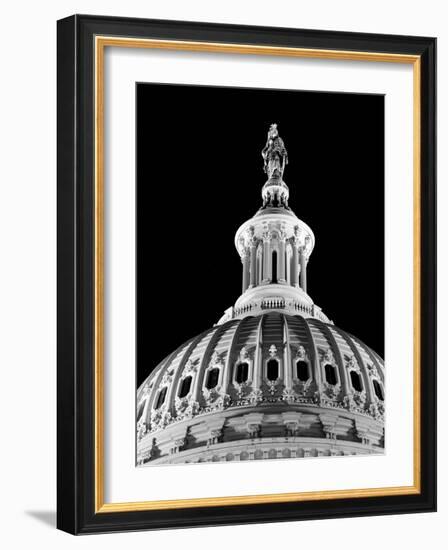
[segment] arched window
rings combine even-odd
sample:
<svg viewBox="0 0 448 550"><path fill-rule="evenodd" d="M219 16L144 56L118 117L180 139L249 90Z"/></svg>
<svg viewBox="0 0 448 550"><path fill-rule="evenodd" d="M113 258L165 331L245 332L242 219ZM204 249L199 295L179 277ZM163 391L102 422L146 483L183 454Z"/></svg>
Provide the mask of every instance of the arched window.
<svg viewBox="0 0 448 550"><path fill-rule="evenodd" d="M324 368L325 368L325 376L327 383L334 386L337 384L337 380L336 369L333 364L326 364Z"/></svg>
<svg viewBox="0 0 448 550"><path fill-rule="evenodd" d="M192 376L186 376L182 381L180 387L178 397L182 398L186 397L190 391L191 384L192 380Z"/></svg>
<svg viewBox="0 0 448 550"><path fill-rule="evenodd" d="M272 253L272 277L271 282L273 283L277 283L277 252L274 250Z"/></svg>
<svg viewBox="0 0 448 550"><path fill-rule="evenodd" d="M219 368L213 368L208 371L206 383L206 388L208 389L212 389L216 387L218 383L219 377Z"/></svg>
<svg viewBox="0 0 448 550"><path fill-rule="evenodd" d="M379 400L384 401L384 395L382 386L377 380L373 380L373 383L375 394L378 398Z"/></svg>
<svg viewBox="0 0 448 550"><path fill-rule="evenodd" d="M275 359L270 359L267 363L267 379L270 381L274 381L278 379L279 375L279 364L277 360Z"/></svg>
<svg viewBox="0 0 448 550"><path fill-rule="evenodd" d="M355 371L351 370L353 371L350 371L350 375L351 383L353 387L357 392L361 392L363 389L363 387L360 374Z"/></svg>
<svg viewBox="0 0 448 550"><path fill-rule="evenodd" d="M159 392L156 403L155 408L155 409L159 409L162 405L164 403L167 392L167 388L165 385Z"/></svg>
<svg viewBox="0 0 448 550"><path fill-rule="evenodd" d="M240 363L236 366L235 381L239 384L246 382L248 379L248 364L247 362L243 362L241 363Z"/></svg>
<svg viewBox="0 0 448 550"><path fill-rule="evenodd" d="M309 378L309 371L307 362L302 360L298 360L296 363L296 374L298 379L303 382L307 381Z"/></svg>

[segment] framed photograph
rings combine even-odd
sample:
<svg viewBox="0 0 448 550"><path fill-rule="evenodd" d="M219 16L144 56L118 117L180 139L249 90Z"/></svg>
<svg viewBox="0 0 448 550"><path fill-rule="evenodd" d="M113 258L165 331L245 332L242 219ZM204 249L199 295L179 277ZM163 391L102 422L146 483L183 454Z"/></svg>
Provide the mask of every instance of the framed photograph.
<svg viewBox="0 0 448 550"><path fill-rule="evenodd" d="M58 22L58 528L74 534L434 511L436 506L436 457L435 38L431 38L74 15Z"/></svg>

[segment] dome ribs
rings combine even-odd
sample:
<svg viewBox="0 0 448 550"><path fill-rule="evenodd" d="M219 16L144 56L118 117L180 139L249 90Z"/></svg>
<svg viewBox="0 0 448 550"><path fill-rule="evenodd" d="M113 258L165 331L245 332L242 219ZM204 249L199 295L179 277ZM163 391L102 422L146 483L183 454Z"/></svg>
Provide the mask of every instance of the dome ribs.
<svg viewBox="0 0 448 550"><path fill-rule="evenodd" d="M350 336L357 346L364 348L365 352L368 356L377 369L380 374L383 383L385 382L384 377L385 379L384 372L384 363L379 360L379 356L370 348L362 343L357 337L350 335Z"/></svg>
<svg viewBox="0 0 448 550"><path fill-rule="evenodd" d="M266 392L270 383L268 382L269 374L269 364L271 360L271 353L275 353L272 356L277 362L277 379L275 388L279 391L284 383L284 373L286 365L283 357L284 331L284 317L283 313L273 312L265 315L265 317L262 328L262 343L260 346L260 351L261 357L258 361L256 367L258 366L259 378L264 381L259 387L264 387ZM274 387L270 387L270 391L275 391Z"/></svg>
<svg viewBox="0 0 448 550"><path fill-rule="evenodd" d="M368 346L369 354L373 355L371 356L376 359L376 364L381 366L380 367L383 369L384 372L385 368L385 364L383 359L376 351L369 347ZM352 338L356 339L358 338L354 337Z"/></svg>
<svg viewBox="0 0 448 550"><path fill-rule="evenodd" d="M291 325L297 323L299 329L305 337L303 343L299 338L299 344L302 344L309 356L312 367L312 375L319 391L322 385L322 377L320 369L319 359L317 347L314 340L312 332L306 319L299 315L294 316L290 322Z"/></svg>
<svg viewBox="0 0 448 550"><path fill-rule="evenodd" d="M348 361L353 354L353 353L347 341L346 340L338 331L332 330L332 327L329 327L334 337L341 352L343 358L344 364Z"/></svg>
<svg viewBox="0 0 448 550"><path fill-rule="evenodd" d="M177 358L182 356L182 352L189 346L193 339L190 339L187 343L183 343L163 360L150 374L141 385L137 392L139 396L148 383L152 389L150 392L148 406L146 407L145 422L148 427L151 423L151 412L153 408L155 400L157 399L159 392L159 387L165 373L171 364L175 362Z"/></svg>
<svg viewBox="0 0 448 550"><path fill-rule="evenodd" d="M198 343L211 331L208 329L192 340L190 342L182 356L177 367L173 367L175 368L173 379L169 387L166 401L167 403L167 410L174 414L175 408L174 404L176 390L180 378L186 364L188 360L191 356Z"/></svg>
<svg viewBox="0 0 448 550"><path fill-rule="evenodd" d="M283 378L285 390L288 391L293 389L292 372L293 367L292 363L291 354L290 335L290 331L287 316L282 314L283 326Z"/></svg>
<svg viewBox="0 0 448 550"><path fill-rule="evenodd" d="M151 383L155 382L158 384L164 373L167 367L182 350L182 349L186 348L193 339L192 338L186 342L184 342L168 355L160 362L154 367L150 373L144 381L139 387L137 391L138 399L144 387L147 383Z"/></svg>
<svg viewBox="0 0 448 550"><path fill-rule="evenodd" d="M167 367L186 346L188 343L180 346L173 352L164 359L153 371L146 379L140 387L138 392L141 392L147 383L152 384L154 388L158 388L159 385ZM153 390L150 394L149 401L147 409L147 416L146 421L149 425L150 419L151 409L152 409L156 396L158 392Z"/></svg>
<svg viewBox="0 0 448 550"><path fill-rule="evenodd" d="M228 349L228 354L226 358L223 382L222 391L227 394L229 386L231 377L231 371L234 363L241 348L237 351L238 347L240 343L240 337L242 333L246 326L255 323L256 327L261 321L263 316L260 316L260 318L252 317L246 317L239 321L232 338L230 345Z"/></svg>
<svg viewBox="0 0 448 550"><path fill-rule="evenodd" d="M193 386L191 390L190 402L194 404L199 404L204 374L205 374L206 366L204 368L204 360L207 355L207 351L217 332L219 332L219 328L214 327L197 345L192 351L190 358L194 365L198 360L199 362L195 377L193 377Z"/></svg>
<svg viewBox="0 0 448 550"><path fill-rule="evenodd" d="M340 379L342 382L342 386L344 395L351 392L351 388L348 381L347 371L345 366L345 362L342 355L340 348L331 330L330 331L330 326L320 321L314 320L313 319L313 323L319 326L320 330L325 334L327 338L331 348L335 356L338 367Z"/></svg>
<svg viewBox="0 0 448 550"><path fill-rule="evenodd" d="M361 352L358 345L356 344L351 335L335 327L332 327L334 331L338 333L345 341L348 345L357 361L361 369L364 385L368 399L369 404L374 402L374 392L370 378L368 375L368 371L366 363L362 353Z"/></svg>
<svg viewBox="0 0 448 550"><path fill-rule="evenodd" d="M313 370L315 374L316 378L316 383L318 387L320 393L322 389L323 379L322 371L320 365L320 359L319 355L318 344L323 347L327 347L328 343L326 339L321 335L320 331L312 330L311 319L306 319L300 316L299 317L303 325L307 331L309 339L311 346Z"/></svg>
<svg viewBox="0 0 448 550"><path fill-rule="evenodd" d="M265 319L265 315L261 315L257 327L257 337L255 350L254 365L252 380L252 384L253 392L258 392L261 386L262 382L262 351L261 353L263 342L263 327Z"/></svg>
<svg viewBox="0 0 448 550"><path fill-rule="evenodd" d="M217 345L222 335L228 331L231 327L237 325L239 321L229 321L231 322L222 325L218 325L212 336L209 341L205 350L198 370L198 389L196 399L199 400L205 374L208 364L210 361L213 353L216 351L219 353L217 349ZM225 372L223 372L220 377L223 381L225 378Z"/></svg>

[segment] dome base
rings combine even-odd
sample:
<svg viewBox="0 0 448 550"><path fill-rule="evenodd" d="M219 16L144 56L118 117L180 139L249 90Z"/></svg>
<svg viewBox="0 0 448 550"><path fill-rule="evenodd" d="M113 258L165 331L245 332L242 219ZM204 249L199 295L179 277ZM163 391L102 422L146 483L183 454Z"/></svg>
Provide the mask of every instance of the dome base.
<svg viewBox="0 0 448 550"><path fill-rule="evenodd" d="M146 462L142 461L141 464L156 465L196 463L212 463L236 461L268 460L294 458L322 458L327 457L373 455L384 454L384 449L377 446L345 441L334 441L324 438L280 437L275 438L262 438L255 440L216 444L196 449L187 450L159 457Z"/></svg>
<svg viewBox="0 0 448 550"><path fill-rule="evenodd" d="M300 403L290 404L284 400L267 401L258 403L236 404L225 409L207 410L195 416L170 423L142 436L138 443L138 464L153 463L188 462L198 462L213 449L221 457L236 449L239 453L262 449L263 453L275 444L279 450L297 450L295 456L302 456L298 450L302 449L305 456L330 456L332 451L341 451L345 454L370 454L375 450L380 453L383 448L383 422L358 412L352 412L336 407L336 403L313 404L311 399L303 398L309 403ZM256 458L267 458L263 455Z"/></svg>

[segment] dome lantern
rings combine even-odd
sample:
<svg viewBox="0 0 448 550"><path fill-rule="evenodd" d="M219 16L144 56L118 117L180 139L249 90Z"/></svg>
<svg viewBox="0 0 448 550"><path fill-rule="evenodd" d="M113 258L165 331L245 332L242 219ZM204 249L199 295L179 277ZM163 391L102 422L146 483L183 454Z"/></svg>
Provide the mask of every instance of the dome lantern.
<svg viewBox="0 0 448 550"><path fill-rule="evenodd" d="M285 145L278 132L277 124L272 124L268 132L267 142L262 151L265 172L268 178L262 189L263 204L257 213L237 230L235 238L235 245L242 261L242 293L234 305L225 312L219 323L226 322L230 319L258 313L265 310L279 310L291 313L299 313L307 317L313 317L330 322L320 308L316 306L307 292L307 265L315 243L314 235L310 227L296 216L288 205L289 191L283 176L288 157Z"/></svg>

